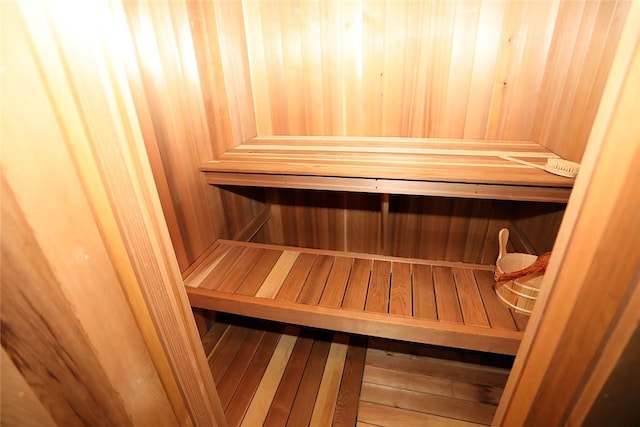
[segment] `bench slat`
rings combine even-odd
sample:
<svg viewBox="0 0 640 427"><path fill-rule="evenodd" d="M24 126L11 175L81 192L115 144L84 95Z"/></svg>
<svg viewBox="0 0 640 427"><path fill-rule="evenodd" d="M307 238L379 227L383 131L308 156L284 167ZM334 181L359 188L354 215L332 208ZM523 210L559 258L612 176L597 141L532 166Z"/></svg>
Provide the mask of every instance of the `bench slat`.
<svg viewBox="0 0 640 427"><path fill-rule="evenodd" d="M527 319L513 314L501 304L491 287L491 272L482 266L468 266L461 264L454 266L424 264L416 260L372 258L337 252L285 247L270 250L268 245L226 241L219 241L218 256L210 256L186 279L187 291L192 304L196 307L318 328L424 343L511 354L516 352ZM212 269L206 266L207 261L217 265ZM215 274L224 270L224 275Z"/></svg>

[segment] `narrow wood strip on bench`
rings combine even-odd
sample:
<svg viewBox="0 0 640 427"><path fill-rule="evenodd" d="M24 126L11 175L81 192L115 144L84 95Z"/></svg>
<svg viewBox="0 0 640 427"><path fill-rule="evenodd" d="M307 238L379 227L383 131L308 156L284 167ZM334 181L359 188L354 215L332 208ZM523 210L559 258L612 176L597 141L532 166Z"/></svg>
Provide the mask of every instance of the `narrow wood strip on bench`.
<svg viewBox="0 0 640 427"><path fill-rule="evenodd" d="M262 285L275 264L280 257L282 253L281 251L273 250L267 250L256 263L255 265L248 267L251 269L236 292L236 293L244 295L254 295Z"/></svg>
<svg viewBox="0 0 640 427"><path fill-rule="evenodd" d="M491 328L501 328L511 330L517 330L514 320L508 308L496 298L493 288L494 281L492 272L475 270L474 273L483 301Z"/></svg>
<svg viewBox="0 0 640 427"><path fill-rule="evenodd" d="M437 314L435 296L432 273L432 267L423 265L412 264L413 289L413 303L414 317L421 319L437 320Z"/></svg>
<svg viewBox="0 0 640 427"><path fill-rule="evenodd" d="M365 307L365 311L379 313L388 313L391 265L391 262L381 261L374 261Z"/></svg>
<svg viewBox="0 0 640 427"><path fill-rule="evenodd" d="M452 274L451 268L435 266L433 269L433 275L434 285L438 315L438 320L457 323L462 323L463 319L461 313L458 300L457 292Z"/></svg>
<svg viewBox="0 0 640 427"><path fill-rule="evenodd" d="M215 289L222 292L234 293L240 286L245 278L251 270L251 268L246 266L254 266L264 254L265 250L260 248L248 248L242 261L237 263L227 275L219 280L220 284Z"/></svg>
<svg viewBox="0 0 640 427"><path fill-rule="evenodd" d="M280 289L281 286L288 274L299 254L298 252L290 251L284 251L278 260L260 288L256 293L256 297L275 298Z"/></svg>
<svg viewBox="0 0 640 427"><path fill-rule="evenodd" d="M390 314L408 317L412 317L412 297L411 274L411 264L407 263L394 262L392 265L390 302L389 309Z"/></svg>
<svg viewBox="0 0 640 427"><path fill-rule="evenodd" d="M342 303L354 260L353 258L341 257L336 257L324 291L320 300L319 305L329 307L340 307Z"/></svg>
<svg viewBox="0 0 640 427"><path fill-rule="evenodd" d="M248 248L244 248L237 246L235 246L230 248L208 276L205 287L209 289L216 289L222 283L229 272L235 265Z"/></svg>
<svg viewBox="0 0 640 427"><path fill-rule="evenodd" d="M454 268L453 270L459 301L465 325L466 324L489 327L489 324L483 302L478 289L472 270L466 269Z"/></svg>
<svg viewBox="0 0 640 427"><path fill-rule="evenodd" d="M371 271L372 261L363 259L355 259L352 269L352 273L347 287L342 305L344 309L360 311L364 309Z"/></svg>
<svg viewBox="0 0 640 427"><path fill-rule="evenodd" d="M316 259L312 268L296 301L303 304L317 305L319 301L330 273L335 257L324 255L319 255Z"/></svg>
<svg viewBox="0 0 640 427"><path fill-rule="evenodd" d="M199 286L211 273L231 248L231 246L218 243L216 243L211 253L202 261L200 265L185 278L185 286Z"/></svg>
<svg viewBox="0 0 640 427"><path fill-rule="evenodd" d="M315 254L302 253L300 254L284 282L276 298L288 301L296 301L313 266L317 257Z"/></svg>

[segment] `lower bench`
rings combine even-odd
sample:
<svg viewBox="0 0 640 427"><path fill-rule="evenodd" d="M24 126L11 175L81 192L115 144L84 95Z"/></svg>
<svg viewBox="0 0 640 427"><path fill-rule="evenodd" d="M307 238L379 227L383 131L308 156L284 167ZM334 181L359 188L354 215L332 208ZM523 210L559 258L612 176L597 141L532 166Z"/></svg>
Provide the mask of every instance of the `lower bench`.
<svg viewBox="0 0 640 427"><path fill-rule="evenodd" d="M258 318L344 332L429 344L506 354L516 354L528 318L509 309L500 303L493 290L492 269L487 266L399 258L218 240L202 263L185 278L185 285L192 306Z"/></svg>

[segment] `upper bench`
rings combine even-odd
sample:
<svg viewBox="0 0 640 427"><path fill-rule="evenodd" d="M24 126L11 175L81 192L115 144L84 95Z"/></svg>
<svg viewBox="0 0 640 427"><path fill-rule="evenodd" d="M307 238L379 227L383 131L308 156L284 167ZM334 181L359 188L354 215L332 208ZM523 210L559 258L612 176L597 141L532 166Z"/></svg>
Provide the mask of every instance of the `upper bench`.
<svg viewBox="0 0 640 427"><path fill-rule="evenodd" d="M554 175L538 169L501 159L500 155L511 156L544 166L547 158L557 156L533 141L493 141L409 138L268 136L254 138L226 152L218 158L204 163L201 168L210 184L327 190L494 199L563 202L568 200L574 180Z"/></svg>

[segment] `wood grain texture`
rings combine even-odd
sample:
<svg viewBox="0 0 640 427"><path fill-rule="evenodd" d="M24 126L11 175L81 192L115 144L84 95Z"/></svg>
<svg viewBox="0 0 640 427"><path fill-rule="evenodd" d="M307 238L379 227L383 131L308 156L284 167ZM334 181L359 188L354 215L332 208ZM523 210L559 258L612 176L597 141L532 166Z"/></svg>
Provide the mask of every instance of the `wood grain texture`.
<svg viewBox="0 0 640 427"><path fill-rule="evenodd" d="M412 307L412 294L411 265L403 263L394 263L392 266L389 310L389 314L398 315L407 317L411 316L413 312Z"/></svg>
<svg viewBox="0 0 640 427"><path fill-rule="evenodd" d="M309 358L313 343L313 333L309 333L308 336L299 335L290 357L289 362L285 370L263 425L266 427L272 427L286 425L290 410L296 397L297 392Z"/></svg>
<svg viewBox="0 0 640 427"><path fill-rule="evenodd" d="M464 322L461 314L458 296L451 268L435 266L433 270L434 289L438 314L438 319L451 322L460 323Z"/></svg>
<svg viewBox="0 0 640 427"><path fill-rule="evenodd" d="M245 295L240 289L235 293L223 292L209 287L205 282L219 280L193 272L199 280L187 280L189 295L194 306L220 311L332 330L365 334L404 340L491 350L497 352L510 352L511 340L520 335L512 321L511 327L506 327L501 317L513 315L501 305L492 289L481 294L473 271L487 273L489 279L492 274L488 269L478 271L458 263L453 266L430 265L425 261L373 256L373 261L356 254L342 253L337 257L335 252L318 250L273 246L242 242L218 241L218 245L243 249L237 264L246 266L246 260L252 260L251 250L260 248L282 254L280 268L276 262L270 273L262 275L265 284L255 284L265 294ZM337 258L343 261L339 281L330 272ZM518 328L525 328L525 318L516 322ZM389 316L390 305L395 305L395 315ZM490 327L489 318L496 321L497 328ZM322 304L323 299L335 301L335 304ZM398 289L393 291L394 279Z"/></svg>
<svg viewBox="0 0 640 427"><path fill-rule="evenodd" d="M56 426L56 424L51 416L38 398L16 366L11 360L3 347L0 354L2 382L0 385L0 409L2 413L2 423L6 425L23 425L29 427L45 426L50 427Z"/></svg>
<svg viewBox="0 0 640 427"><path fill-rule="evenodd" d="M534 138L546 147L564 157L577 162L582 158L590 132L612 63L613 58L628 11L630 3L625 1L614 1L610 2L578 3L566 3L559 6L557 13L557 20L548 54L544 76L540 90L540 98L535 117Z"/></svg>
<svg viewBox="0 0 640 427"><path fill-rule="evenodd" d="M583 179L575 189L559 234L545 279L519 355L516 359L512 375L505 390L505 397L498 409L496 422L504 425L527 423L567 423L569 417L584 417L589 405L582 405L574 412L574 402L592 396L595 390L584 385L593 380L594 366L603 362L601 349L620 350L628 344L629 336L614 335L620 323L637 287L637 268L640 254L636 249L640 238L634 206L638 204L639 194L637 190L640 128L635 120L638 109L637 91L640 86L640 5L632 3L601 103L583 160ZM557 351L562 348L579 349L579 353ZM601 293L603 286L607 286L607 299ZM626 253L623 261L614 253Z"/></svg>
<svg viewBox="0 0 640 427"><path fill-rule="evenodd" d="M191 422L196 425L216 423L217 397L212 381L202 375L208 371L190 308L181 290L183 286L153 183L121 60L114 59L113 28L127 28L121 4L96 3L78 13L88 13L82 21L71 20L67 7L56 7L43 3L21 3L8 14L3 13L3 39L6 27L20 57L9 55L2 91L14 107L7 123L7 143L3 158L3 209L12 204L13 220L19 220L11 235L3 233L3 257L18 249L19 256L11 262L13 273L44 282L32 302L24 289L15 287L7 269L3 269L3 295L10 297L6 285L23 295L14 297L30 305L21 317L24 327L37 327L37 331L23 333L45 340L30 340L30 350L22 347L21 327L5 316L2 323L13 324L12 336L4 334L12 329L3 327L3 345L12 358L21 347L27 364L36 349L39 369L29 374L28 383L56 381L46 370L60 373L58 384L37 390L45 396L48 388L61 399L82 390L82 396L70 398L56 406L64 409L51 415L59 423L85 416L89 423L102 422L154 424ZM26 251L9 243L21 234ZM123 352L113 352L113 342L117 342ZM5 198L11 193L17 197L14 204ZM109 319L109 330L104 328L104 319ZM35 256L31 267L26 256ZM64 337L77 337L72 343ZM69 326L59 328L58 321Z"/></svg>
<svg viewBox="0 0 640 427"><path fill-rule="evenodd" d="M228 426L240 426L256 392L261 383L264 374L268 366L278 344L281 334L275 331L266 331L264 336L259 346L254 355L251 363L238 385L233 398L225 410L226 421Z"/></svg>
<svg viewBox="0 0 640 427"><path fill-rule="evenodd" d="M390 280L391 266L391 262L379 261L374 261L371 274L365 307L365 311L369 312L384 313L388 313L389 305Z"/></svg>
<svg viewBox="0 0 640 427"><path fill-rule="evenodd" d="M335 411L332 422L332 425L339 427L353 426L357 418L357 408L365 365L366 349L367 343L364 338L351 337L349 341L349 346L346 357L340 388L335 407Z"/></svg>
<svg viewBox="0 0 640 427"><path fill-rule="evenodd" d="M217 2L182 2L164 1L151 4L124 3L132 50L130 67L126 70L131 92L163 208L181 270L185 269L219 237L230 238L247 225L263 206L258 197L208 186L196 169L200 163L256 134L252 119L253 106L248 90L247 65L246 48L233 53L228 50L244 44L241 6Z"/></svg>
<svg viewBox="0 0 640 427"><path fill-rule="evenodd" d="M550 134L549 127L560 130L571 118L588 111L587 122L591 123L603 86L602 76L607 74L611 58L628 5L623 2L596 2L589 5L558 5L554 3L490 1L456 2L441 4L382 1L333 4L310 2L296 8L284 3L266 7L250 2L243 3L249 73L254 91L255 121L258 135L323 135L527 139L540 132L537 123L542 124L542 132ZM572 128L581 142L566 142L567 138L550 141L554 146L583 147L586 134ZM585 33L576 38L576 22L580 22L583 9L593 9L592 15L582 20ZM584 66L570 74L560 71L571 62ZM550 124L550 118L568 112L569 116ZM564 85L569 99L557 96ZM579 87L580 95L573 99Z"/></svg>
<svg viewBox="0 0 640 427"><path fill-rule="evenodd" d="M261 379L260 383L242 421L242 426L251 426L262 425L267 415L270 406L289 360L289 358L297 340L297 334L282 334L277 345Z"/></svg>
<svg viewBox="0 0 640 427"><path fill-rule="evenodd" d="M253 239L255 242L279 244L335 250L350 248L354 251L433 260L445 260L472 263L494 264L497 257L497 234L500 228L507 227L513 231L513 243L518 245L517 251L537 253L551 250L564 212L565 204L410 196L390 195L387 212L381 197L377 196L315 191L304 192L272 189L268 201L278 204L272 205L272 216L265 228L279 230L269 234L270 240ZM367 210L357 209L365 203L369 206ZM323 222L317 219L324 215L327 220ZM303 193L297 200L292 195ZM349 218L362 218L353 222ZM332 238L321 239L323 235Z"/></svg>
<svg viewBox="0 0 640 427"><path fill-rule="evenodd" d="M344 335L334 335L323 374L318 393L309 425L314 427L326 425L327 421L333 419L336 407L337 400L342 380L348 349L349 337Z"/></svg>
<svg viewBox="0 0 640 427"><path fill-rule="evenodd" d="M294 401L286 425L294 427L301 426L308 426L311 419L319 387L322 380L323 371L330 351L331 344L330 337L325 334L324 336L318 336L312 347L310 355Z"/></svg>

